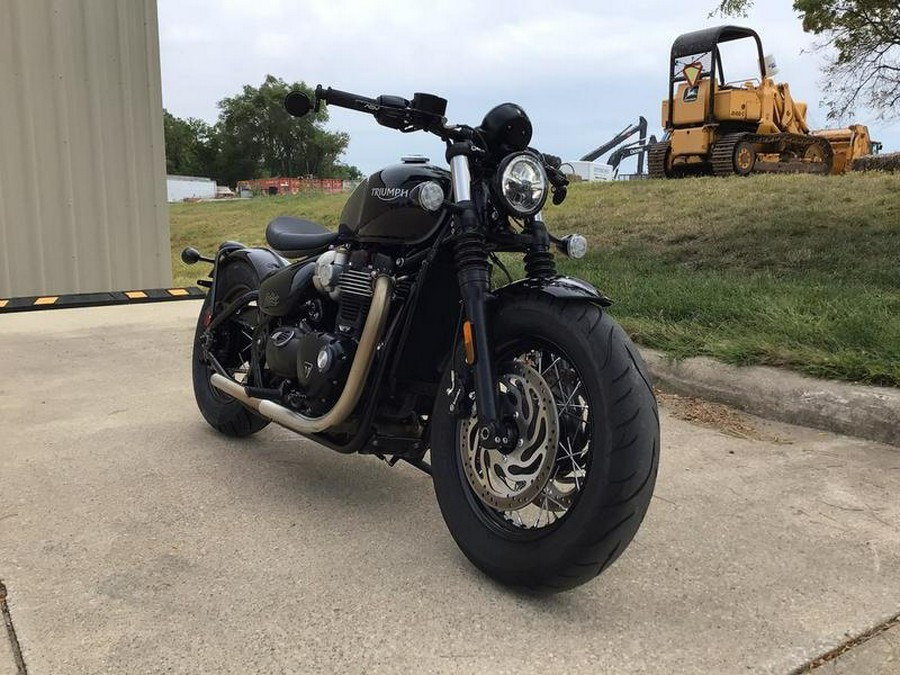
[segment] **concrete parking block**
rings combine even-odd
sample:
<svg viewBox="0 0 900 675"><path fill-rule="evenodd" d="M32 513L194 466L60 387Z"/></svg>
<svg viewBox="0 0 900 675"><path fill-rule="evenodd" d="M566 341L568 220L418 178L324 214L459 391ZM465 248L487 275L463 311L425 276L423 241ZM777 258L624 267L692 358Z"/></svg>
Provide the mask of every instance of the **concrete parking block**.
<svg viewBox="0 0 900 675"><path fill-rule="evenodd" d="M736 438L663 415L662 461L656 496L635 542L612 568L587 586L557 596L533 598L498 586L474 569L458 550L442 522L428 477L407 466L388 467L374 458L340 456L273 426L242 442L219 437L204 423L195 407L190 385L189 349L198 302L40 312L0 317L0 570L29 673L365 672L508 673L787 673L898 613L900 598L900 453L876 443L757 420L761 440Z"/></svg>

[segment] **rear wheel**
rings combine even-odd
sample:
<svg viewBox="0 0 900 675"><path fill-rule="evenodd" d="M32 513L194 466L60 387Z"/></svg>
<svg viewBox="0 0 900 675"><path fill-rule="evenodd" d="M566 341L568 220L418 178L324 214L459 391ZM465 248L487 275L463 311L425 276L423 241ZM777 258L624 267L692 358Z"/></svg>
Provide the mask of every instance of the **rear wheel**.
<svg viewBox="0 0 900 675"><path fill-rule="evenodd" d="M622 553L635 534L649 504L658 467L659 429L656 404L642 359L624 332L611 318L589 303L553 304L542 295L511 301L499 309L494 326L495 362L499 380L501 415L519 428L519 445L508 455L480 446L474 414L459 418L449 413L449 370L435 406L431 438L434 484L442 514L458 546L477 567L504 584L558 591L584 583L605 569Z"/></svg>
<svg viewBox="0 0 900 675"><path fill-rule="evenodd" d="M196 328L193 346L192 363L193 389L198 406L205 420L218 431L228 436L243 437L254 433L265 427L269 422L210 384L210 376L214 371L211 365L205 358L203 344L206 324L211 312L209 295L204 302ZM219 326L208 339L207 351L212 354L230 376L242 383L248 377L254 329L258 321L258 309L254 304L238 312ZM258 288L259 283L255 271L248 265L237 261L220 270L217 283L220 300L218 310L250 291Z"/></svg>

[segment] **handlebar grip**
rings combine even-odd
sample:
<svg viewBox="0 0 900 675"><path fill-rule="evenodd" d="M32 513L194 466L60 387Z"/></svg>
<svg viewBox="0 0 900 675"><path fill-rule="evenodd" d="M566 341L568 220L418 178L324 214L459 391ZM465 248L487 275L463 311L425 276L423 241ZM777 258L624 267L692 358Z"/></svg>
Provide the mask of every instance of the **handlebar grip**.
<svg viewBox="0 0 900 675"><path fill-rule="evenodd" d="M379 107L376 100L355 94L330 88L324 89L319 85L316 92L317 99L325 101L327 104L364 112L374 112Z"/></svg>

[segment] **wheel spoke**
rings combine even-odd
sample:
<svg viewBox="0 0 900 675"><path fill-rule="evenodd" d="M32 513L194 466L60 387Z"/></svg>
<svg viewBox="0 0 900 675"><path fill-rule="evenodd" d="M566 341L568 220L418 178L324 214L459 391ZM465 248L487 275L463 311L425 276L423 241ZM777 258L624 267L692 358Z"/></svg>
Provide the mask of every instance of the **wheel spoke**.
<svg viewBox="0 0 900 675"><path fill-rule="evenodd" d="M559 501L555 499L545 492L545 500L546 500L556 505L561 508L564 512L567 507Z"/></svg>
<svg viewBox="0 0 900 675"><path fill-rule="evenodd" d="M556 375L556 383L561 386L561 377L558 368L558 364L562 357L555 357L549 367L540 370L542 378L550 371L551 367Z"/></svg>
<svg viewBox="0 0 900 675"><path fill-rule="evenodd" d="M571 394L562 407L565 408L569 405L572 399L580 388L583 382L579 379L578 383L574 388Z"/></svg>

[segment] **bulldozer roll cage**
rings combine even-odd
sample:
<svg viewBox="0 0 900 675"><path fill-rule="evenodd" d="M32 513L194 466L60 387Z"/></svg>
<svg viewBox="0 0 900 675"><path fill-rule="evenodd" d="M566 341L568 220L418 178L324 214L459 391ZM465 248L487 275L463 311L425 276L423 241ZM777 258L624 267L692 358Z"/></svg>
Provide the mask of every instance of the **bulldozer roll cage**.
<svg viewBox="0 0 900 675"><path fill-rule="evenodd" d="M709 76L710 88L705 123L716 124L715 107L715 93L717 88L725 84L724 72L718 46L722 43L745 38L754 38L757 48L761 80L767 74L761 39L754 30L743 27L726 25L689 32L678 37L672 45L670 60L669 99L667 129L673 129L674 97L676 84L688 79L682 74L676 73L676 65L679 58L706 53L711 54L711 70L702 72L700 77ZM718 70L718 80L713 76Z"/></svg>

